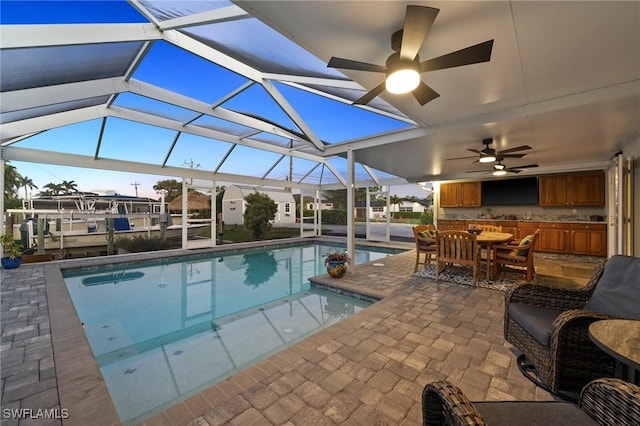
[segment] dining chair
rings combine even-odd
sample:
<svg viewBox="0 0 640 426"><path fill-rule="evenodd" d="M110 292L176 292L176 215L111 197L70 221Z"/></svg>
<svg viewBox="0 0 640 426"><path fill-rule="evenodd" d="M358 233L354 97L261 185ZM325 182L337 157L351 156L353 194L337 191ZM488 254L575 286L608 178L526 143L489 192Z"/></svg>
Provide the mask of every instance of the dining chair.
<svg viewBox="0 0 640 426"><path fill-rule="evenodd" d="M533 282L535 275L534 254L536 241L540 232L538 228L534 233L518 240L513 240L507 244L503 244L493 245L492 249L493 273L493 278L497 279L503 271L507 270L525 274L527 282Z"/></svg>
<svg viewBox="0 0 640 426"><path fill-rule="evenodd" d="M420 264L427 265L431 263L432 257L434 261L436 252L435 243L436 227L431 224L427 225L422 225L414 226L413 229L414 238L416 246L416 260L414 270L416 272ZM424 262L422 262L420 260L423 253L425 258Z"/></svg>
<svg viewBox="0 0 640 426"><path fill-rule="evenodd" d="M477 223L473 224L469 224L468 227L470 229L479 229L483 231L492 232L502 232L502 226L496 225L484 224L480 223Z"/></svg>
<svg viewBox="0 0 640 426"><path fill-rule="evenodd" d="M468 266L472 267L472 287L475 287L480 271L480 257L479 246L477 240L477 236L465 231L436 231L436 268L435 277L437 282L439 278L439 274L445 269L447 264L455 264Z"/></svg>

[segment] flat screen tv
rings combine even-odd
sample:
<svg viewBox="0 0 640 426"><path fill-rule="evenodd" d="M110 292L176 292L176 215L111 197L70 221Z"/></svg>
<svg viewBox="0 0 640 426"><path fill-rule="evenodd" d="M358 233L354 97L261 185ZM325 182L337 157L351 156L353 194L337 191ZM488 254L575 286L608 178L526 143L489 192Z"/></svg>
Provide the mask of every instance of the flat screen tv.
<svg viewBox="0 0 640 426"><path fill-rule="evenodd" d="M499 179L488 181L483 181L481 185L482 197L482 205L538 205L538 181L537 177L526 177L524 178L504 179L506 180Z"/></svg>

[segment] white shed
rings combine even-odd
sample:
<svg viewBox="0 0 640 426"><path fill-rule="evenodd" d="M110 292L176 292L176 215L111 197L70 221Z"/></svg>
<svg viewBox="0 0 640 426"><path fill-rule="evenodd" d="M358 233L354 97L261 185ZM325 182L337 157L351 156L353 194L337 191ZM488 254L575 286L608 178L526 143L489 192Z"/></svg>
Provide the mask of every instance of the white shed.
<svg viewBox="0 0 640 426"><path fill-rule="evenodd" d="M222 213L224 223L230 225L243 224L243 217L246 206L244 198L248 195L256 191L267 195L277 204L278 208L273 223L295 223L296 217L295 206L295 200L292 193L284 190L259 188L248 186L233 185L226 187L224 195L222 199Z"/></svg>

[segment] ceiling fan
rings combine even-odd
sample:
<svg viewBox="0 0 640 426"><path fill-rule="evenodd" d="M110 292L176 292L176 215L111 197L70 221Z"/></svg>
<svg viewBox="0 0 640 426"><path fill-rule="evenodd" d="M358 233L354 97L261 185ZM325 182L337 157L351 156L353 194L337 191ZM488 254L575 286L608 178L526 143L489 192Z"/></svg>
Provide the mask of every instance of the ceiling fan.
<svg viewBox="0 0 640 426"><path fill-rule="evenodd" d="M504 157L499 154L496 158L496 164L493 165L491 170L487 171L479 170L471 171L467 171L467 173L479 173L484 172L485 174L492 173L493 176L503 176L509 173L519 173L526 169L532 168L539 167L538 164L530 164L512 167L508 167L503 164Z"/></svg>
<svg viewBox="0 0 640 426"><path fill-rule="evenodd" d="M488 163L496 161L498 157L503 159L506 158L523 158L527 153L519 153L517 152L532 149L529 145L523 145L500 151L497 151L489 146L493 143L493 139L483 139L482 144L486 146L482 150L474 149L466 149L479 155L477 156L471 156L451 158L445 160L453 160L477 158L475 162Z"/></svg>
<svg viewBox="0 0 640 426"><path fill-rule="evenodd" d="M422 106L441 95L420 80L420 73L490 61L494 39L484 42L428 60L420 62L418 53L438 14L440 9L422 6L408 5L406 11L403 29L396 31L391 38L391 46L394 52L387 58L385 66L334 57L329 60L328 67L383 73L386 73L386 80L354 102L354 104L367 104L386 89L389 93L399 94L411 92Z"/></svg>

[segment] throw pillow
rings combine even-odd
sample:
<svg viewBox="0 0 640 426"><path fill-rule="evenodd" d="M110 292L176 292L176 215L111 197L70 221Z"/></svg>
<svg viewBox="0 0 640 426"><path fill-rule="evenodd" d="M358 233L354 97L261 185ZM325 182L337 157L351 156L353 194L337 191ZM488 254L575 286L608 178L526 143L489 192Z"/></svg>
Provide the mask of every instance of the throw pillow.
<svg viewBox="0 0 640 426"><path fill-rule="evenodd" d="M517 250L516 253L517 256L527 256L528 252L528 247L533 239L535 235L527 235L520 241L519 246L523 248Z"/></svg>

